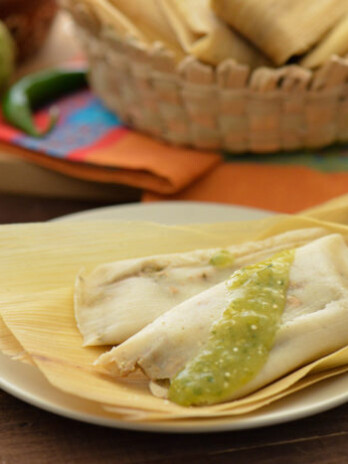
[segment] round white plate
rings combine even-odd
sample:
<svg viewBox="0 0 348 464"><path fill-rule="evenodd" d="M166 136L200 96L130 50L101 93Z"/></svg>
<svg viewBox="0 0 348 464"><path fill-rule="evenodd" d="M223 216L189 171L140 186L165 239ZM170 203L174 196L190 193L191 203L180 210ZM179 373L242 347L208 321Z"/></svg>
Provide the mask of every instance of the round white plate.
<svg viewBox="0 0 348 464"><path fill-rule="evenodd" d="M105 207L72 214L57 219L60 220L74 220L74 221L99 219L108 220L132 220L157 222L163 224L171 225L175 224L200 223L208 222L212 223L234 221L234 220L241 221L255 219L261 219L275 213L263 210L247 207L224 205L213 203L171 201L173 202L149 203L141 204L137 203L126 205Z"/></svg>
<svg viewBox="0 0 348 464"><path fill-rule="evenodd" d="M267 426L301 418L327 410L348 401L348 374L324 381L305 390L299 392L257 412L231 420L221 419L212 423L207 420L197 421L185 425L172 423L136 423L114 418L113 414L107 414L99 405L62 392L52 387L40 372L34 367L10 360L7 356L0 354L0 387L12 395L42 409L67 417L90 423L113 427L143 431L160 432L178 432L191 433L236 430ZM167 224L186 223L221 222L235 220L259 219L268 216L270 212L235 206L227 206L205 203L181 202L168 202L164 203L139 204L102 208L59 218L65 220L113 219L122 220L148 220Z"/></svg>

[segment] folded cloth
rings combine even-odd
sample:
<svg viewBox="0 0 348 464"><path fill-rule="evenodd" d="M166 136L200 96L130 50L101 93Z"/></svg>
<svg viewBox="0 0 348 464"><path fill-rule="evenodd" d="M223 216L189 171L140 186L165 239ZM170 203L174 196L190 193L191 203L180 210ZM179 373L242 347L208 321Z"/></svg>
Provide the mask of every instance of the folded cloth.
<svg viewBox="0 0 348 464"><path fill-rule="evenodd" d="M235 157L225 156L225 162L215 167L212 171L177 194L166 196L144 191L142 201L179 200L204 201L223 203L229 203L287 213L295 213L348 193L348 146L341 146L315 152ZM344 200L348 203L348 197Z"/></svg>
<svg viewBox="0 0 348 464"><path fill-rule="evenodd" d="M87 180L109 183L119 183L164 194L170 194L180 190L221 162L221 156L216 153L205 152L173 147L128 129L121 124L118 118L105 109L96 97L88 91L83 91L56 102L60 112L60 121L53 131L43 139L37 139L28 136L0 121L0 149L6 153L21 157L47 168L75 177ZM36 117L38 125L44 124L47 117L47 111L43 110Z"/></svg>
<svg viewBox="0 0 348 464"><path fill-rule="evenodd" d="M57 104L60 110L60 121L56 128L42 140L29 137L0 121L0 150L73 177L99 182L129 185L143 190L143 201L178 200L194 200L237 204L288 213L294 213L332 199L348 192L348 146L335 147L320 151L264 155L246 155L238 156L174 147L130 130L121 124L117 117L104 108L97 98L86 90L60 100ZM45 124L48 112L43 110L37 116L37 124Z"/></svg>

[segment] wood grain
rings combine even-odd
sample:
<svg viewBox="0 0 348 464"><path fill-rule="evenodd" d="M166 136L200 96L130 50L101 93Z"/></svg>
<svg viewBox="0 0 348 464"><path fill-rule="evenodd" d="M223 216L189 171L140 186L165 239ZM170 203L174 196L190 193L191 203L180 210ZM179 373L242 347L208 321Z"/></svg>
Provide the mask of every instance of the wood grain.
<svg viewBox="0 0 348 464"><path fill-rule="evenodd" d="M0 390L0 464L106 464L110 463L123 464L186 464L228 464L232 463L263 464L346 464L348 460L348 404L318 415L302 420L262 429L200 435L158 434L134 432L95 426L63 418L31 406L15 398ZM61 215L107 204L99 202L86 202L3 195L0 194L0 223L10 223L45 220Z"/></svg>
<svg viewBox="0 0 348 464"><path fill-rule="evenodd" d="M26 222L46 221L62 215L89 209L109 205L112 201L102 201L98 200L92 201L76 200L67 200L59 198L53 198L22 196L3 194L0 191L0 224Z"/></svg>
<svg viewBox="0 0 348 464"><path fill-rule="evenodd" d="M324 464L346 463L348 454L348 405L314 417L278 426L250 431L221 433L201 435L158 434L134 432L105 428L77 422L59 417L28 405L2 392L0 396L0 462L4 464L65 463L84 464L88 463L147 464L165 463L170 464L184 463L197 464L229 463L288 464L307 464L311 463Z"/></svg>

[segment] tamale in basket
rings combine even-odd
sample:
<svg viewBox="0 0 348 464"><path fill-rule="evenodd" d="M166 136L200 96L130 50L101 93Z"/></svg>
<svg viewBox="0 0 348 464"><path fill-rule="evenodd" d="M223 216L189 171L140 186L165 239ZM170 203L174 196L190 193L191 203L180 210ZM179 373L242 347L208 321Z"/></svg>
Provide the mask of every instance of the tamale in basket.
<svg viewBox="0 0 348 464"><path fill-rule="evenodd" d="M127 3L120 0L64 0L63 5L73 16L90 64L90 81L93 89L109 109L117 114L123 122L133 128L173 144L191 146L202 149L222 149L233 153L256 152L269 152L321 147L348 140L348 59L331 53L336 49L344 56L347 19L341 15L347 6L340 0L335 1L337 8L317 35L326 34L321 42L314 46L312 36L305 34L306 44L312 47L307 54L296 63L272 67L270 61L238 35L232 37L225 26L221 27L196 14L190 19L190 30L177 26L182 50L174 41L169 29L161 25L161 18L147 30L138 26L136 12L129 11L129 16L124 15L115 7L116 3ZM242 53L247 63L242 64L225 56L225 51L217 46L221 56L206 55L219 37L227 37L221 43L231 40L241 44L236 53ZM277 53L276 59L279 63L288 57L284 52L271 49L270 54ZM302 49L294 40L293 53ZM174 2L157 1L169 8ZM324 0L322 12L323 17L328 7ZM207 32L204 28L207 24L212 28ZM201 39L196 41L192 31ZM340 22L332 29L339 16ZM158 40L150 36L155 33ZM151 1L147 7L156 3Z"/></svg>

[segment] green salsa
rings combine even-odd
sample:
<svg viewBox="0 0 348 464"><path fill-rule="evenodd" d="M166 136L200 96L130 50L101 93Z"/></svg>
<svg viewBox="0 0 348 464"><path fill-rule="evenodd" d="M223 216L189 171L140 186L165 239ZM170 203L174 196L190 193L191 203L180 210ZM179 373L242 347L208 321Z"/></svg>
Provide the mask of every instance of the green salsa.
<svg viewBox="0 0 348 464"><path fill-rule="evenodd" d="M235 259L232 253L231 253L227 250L220 250L220 251L213 255L210 260L209 264L219 268L226 268L231 267L234 263Z"/></svg>
<svg viewBox="0 0 348 464"><path fill-rule="evenodd" d="M269 352L273 346L276 334L285 305L288 285L290 268L294 258L294 250L288 250L277 254L267 260L241 269L235 272L227 283L230 299L229 304L220 319L213 324L207 343L202 349L172 380L169 391L169 400L185 406L211 404L227 400L239 389L255 377L267 360Z"/></svg>

